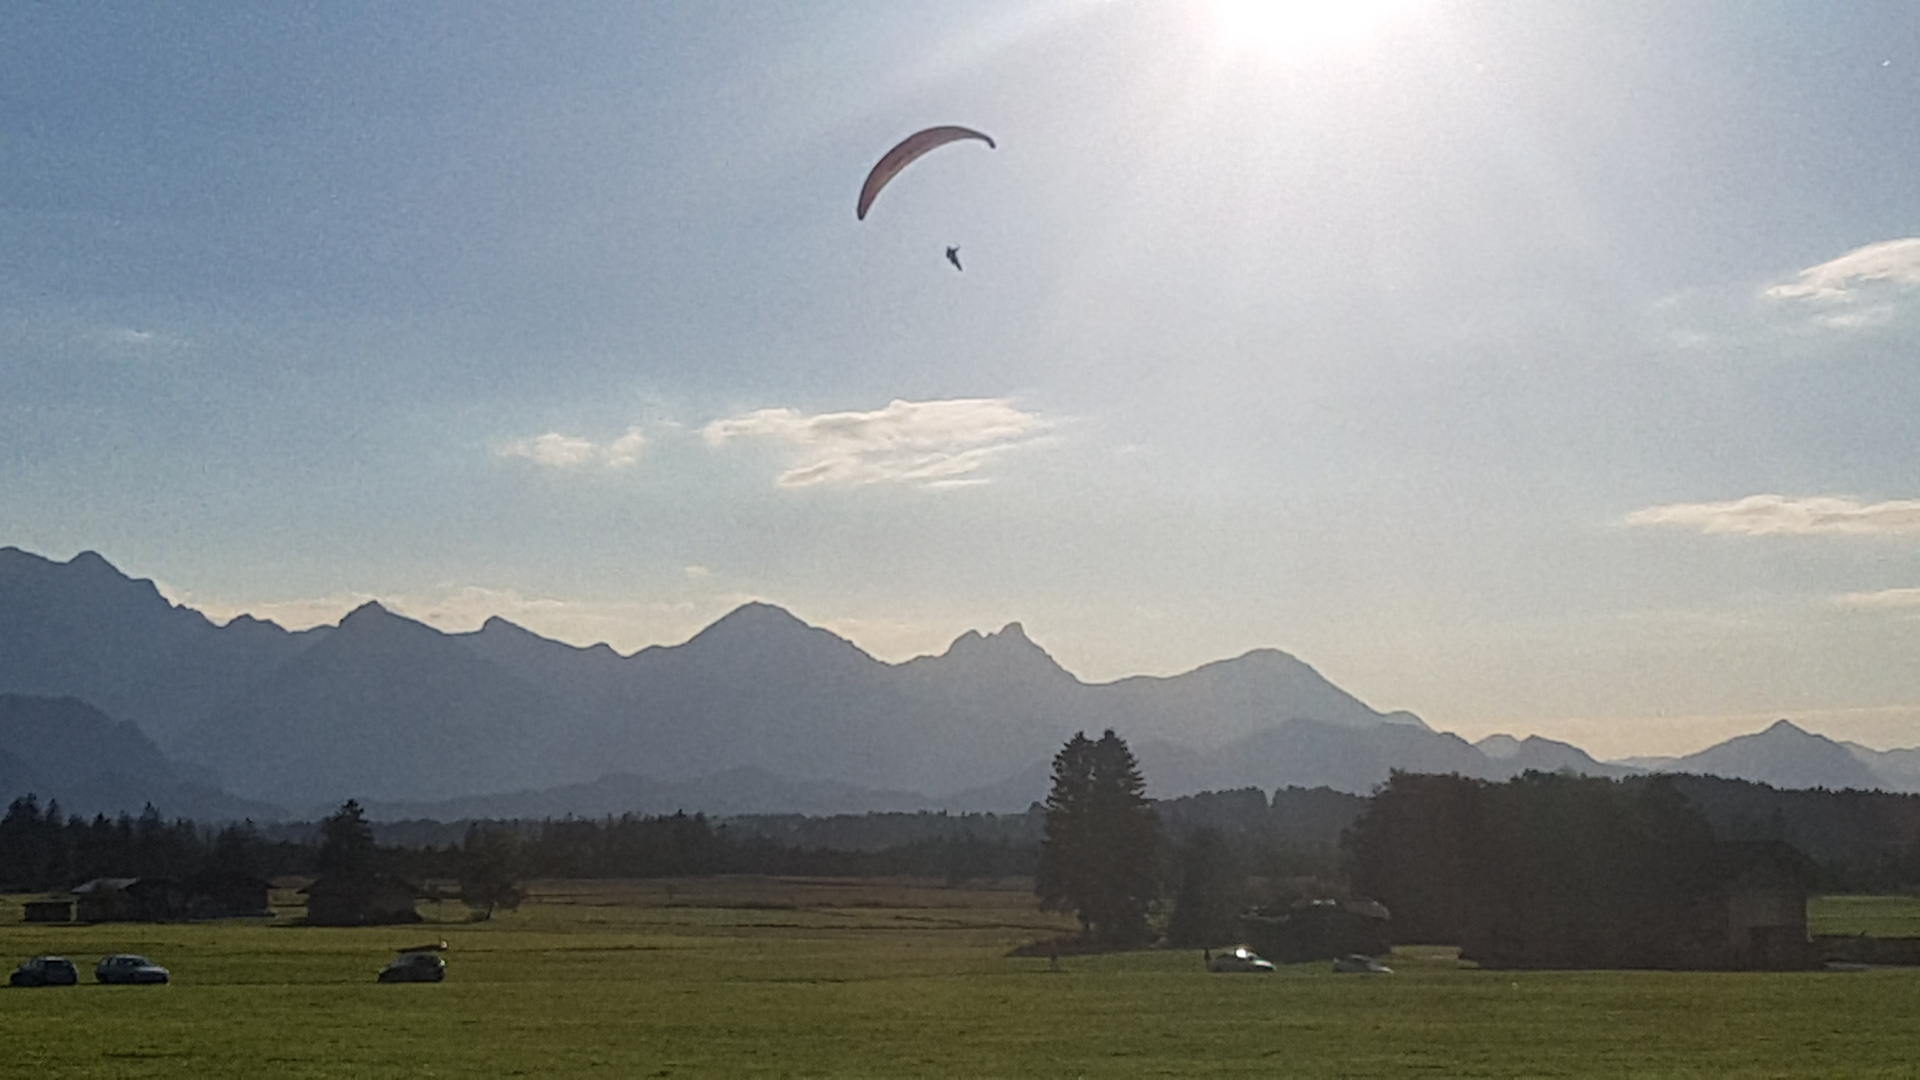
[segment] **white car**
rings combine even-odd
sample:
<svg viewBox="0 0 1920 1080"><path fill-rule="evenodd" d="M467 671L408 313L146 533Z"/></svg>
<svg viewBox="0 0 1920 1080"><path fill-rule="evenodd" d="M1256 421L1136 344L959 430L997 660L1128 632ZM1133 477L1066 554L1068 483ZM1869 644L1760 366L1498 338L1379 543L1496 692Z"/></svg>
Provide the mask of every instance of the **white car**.
<svg viewBox="0 0 1920 1080"><path fill-rule="evenodd" d="M1208 971L1215 973L1272 973L1276 970L1273 964L1243 945L1211 956L1208 961Z"/></svg>

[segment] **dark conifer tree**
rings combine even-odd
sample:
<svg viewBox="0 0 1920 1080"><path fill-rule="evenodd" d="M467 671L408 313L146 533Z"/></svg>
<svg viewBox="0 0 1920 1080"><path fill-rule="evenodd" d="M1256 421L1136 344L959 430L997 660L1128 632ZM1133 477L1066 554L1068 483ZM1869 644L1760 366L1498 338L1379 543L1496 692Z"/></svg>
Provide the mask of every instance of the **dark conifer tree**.
<svg viewBox="0 0 1920 1080"><path fill-rule="evenodd" d="M373 832L358 801L349 798L340 808L321 822L321 842L317 858L318 867L323 875L338 875L348 877L363 877L372 874L375 849Z"/></svg>
<svg viewBox="0 0 1920 1080"><path fill-rule="evenodd" d="M208 861L208 868L218 873L251 877L262 877L265 871L265 859L264 844L254 823L249 819L242 823L226 825L215 835Z"/></svg>
<svg viewBox="0 0 1920 1080"><path fill-rule="evenodd" d="M1246 907L1247 881L1245 869L1219 828L1205 827L1196 830L1175 849L1178 876L1173 913L1167 928L1169 941L1178 946L1222 945L1239 935L1238 918Z"/></svg>
<svg viewBox="0 0 1920 1080"><path fill-rule="evenodd" d="M508 826L486 826L476 823L468 827L462 847L459 876L462 900L483 919L490 919L496 908L515 909L524 897L519 885L519 867L522 842L518 833Z"/></svg>
<svg viewBox="0 0 1920 1080"><path fill-rule="evenodd" d="M1055 757L1053 787L1046 802L1045 834L1041 846L1036 891L1046 909L1075 911L1086 937L1105 943L1134 943L1147 937L1147 911L1157 892L1156 854L1159 824L1144 794L1145 784L1129 747L1110 729L1097 743L1078 732Z"/></svg>

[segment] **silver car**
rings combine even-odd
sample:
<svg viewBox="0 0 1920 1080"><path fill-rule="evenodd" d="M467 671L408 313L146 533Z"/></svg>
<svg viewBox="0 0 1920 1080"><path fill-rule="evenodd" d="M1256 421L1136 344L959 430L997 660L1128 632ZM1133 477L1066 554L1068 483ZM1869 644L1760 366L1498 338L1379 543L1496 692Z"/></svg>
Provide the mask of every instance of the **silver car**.
<svg viewBox="0 0 1920 1080"><path fill-rule="evenodd" d="M167 969L152 962L144 956L132 954L114 954L103 958L95 967L95 975L97 982L105 984L164 984L170 982L170 974Z"/></svg>
<svg viewBox="0 0 1920 1080"><path fill-rule="evenodd" d="M446 974L446 962L434 952L422 951L402 952L379 973L378 981L383 983L406 982L443 982Z"/></svg>

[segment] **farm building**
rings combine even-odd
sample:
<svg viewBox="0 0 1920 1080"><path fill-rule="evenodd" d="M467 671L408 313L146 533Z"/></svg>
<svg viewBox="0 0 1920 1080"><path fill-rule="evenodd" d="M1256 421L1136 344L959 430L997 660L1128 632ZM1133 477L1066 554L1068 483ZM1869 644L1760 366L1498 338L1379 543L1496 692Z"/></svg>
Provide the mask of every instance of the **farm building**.
<svg viewBox="0 0 1920 1080"><path fill-rule="evenodd" d="M390 875L375 874L359 876L335 876L318 879L301 892L307 897L307 924L323 926L354 926L399 924L422 921L414 905L421 894L417 887Z"/></svg>
<svg viewBox="0 0 1920 1080"><path fill-rule="evenodd" d="M75 918L82 922L140 921L143 916L143 908L138 898L129 890L141 880L139 878L94 878L72 889L75 900Z"/></svg>
<svg viewBox="0 0 1920 1080"><path fill-rule="evenodd" d="M203 871L184 879L156 878L96 878L73 889L77 920L83 922L164 922L233 917L271 915L267 882L250 876L216 871Z"/></svg>
<svg viewBox="0 0 1920 1080"><path fill-rule="evenodd" d="M73 917L73 901L69 899L43 899L26 901L23 905L23 921L35 923L69 923Z"/></svg>
<svg viewBox="0 0 1920 1080"><path fill-rule="evenodd" d="M1367 899L1348 900L1322 899L1298 902L1287 909L1277 911L1255 910L1239 920L1246 940L1261 955L1281 963L1332 959L1353 954L1380 956L1391 951L1390 914L1383 905Z"/></svg>
<svg viewBox="0 0 1920 1080"><path fill-rule="evenodd" d="M1716 906L1723 906L1726 920L1726 966L1747 969L1799 969L1813 966L1814 958L1807 917L1807 901L1819 872L1804 854L1781 841L1723 843L1719 845L1726 884L1715 897Z"/></svg>

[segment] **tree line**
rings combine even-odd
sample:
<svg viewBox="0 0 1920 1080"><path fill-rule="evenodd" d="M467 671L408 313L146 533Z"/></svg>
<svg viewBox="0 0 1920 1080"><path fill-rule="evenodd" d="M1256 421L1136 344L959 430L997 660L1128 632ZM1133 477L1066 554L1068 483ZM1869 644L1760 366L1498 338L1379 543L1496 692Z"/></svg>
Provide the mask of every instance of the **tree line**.
<svg viewBox="0 0 1920 1080"><path fill-rule="evenodd" d="M1248 914L1287 917L1286 909L1308 900L1376 899L1390 909L1396 941L1471 944L1487 954L1523 953L1531 963L1558 957L1605 965L1712 966L1728 936L1723 899L1737 891L1864 893L1911 890L1920 883L1920 796L1859 791L1777 790L1765 784L1698 776L1645 775L1618 780L1532 772L1502 783L1450 775L1395 774L1368 799L1320 791L1224 792L1153 805L1126 743L1109 731L1096 741L1077 734L1056 756L1035 888L1045 908L1074 912L1089 940L1124 945L1161 933L1174 944L1220 943L1245 934Z"/></svg>
<svg viewBox="0 0 1920 1080"><path fill-rule="evenodd" d="M734 826L697 814L611 816L597 819L566 818L527 822L472 822L443 843L379 844L358 803L350 800L317 826L257 826L248 822L208 828L185 819L166 820L150 805L138 816L81 818L29 795L14 799L0 819L0 891L61 891L96 877L184 878L208 869L267 879L281 876L384 875L410 880L569 878L650 878L720 874L929 877L954 882L1032 875L1037 847L1013 828L950 830L934 822L917 830L897 821L880 830L898 841L865 849L824 846L808 827L773 828L763 821ZM835 832L853 828L842 821Z"/></svg>
<svg viewBox="0 0 1920 1080"><path fill-rule="evenodd" d="M256 876L312 872L316 849L307 845L266 839L248 822L207 829L183 818L167 822L151 804L139 815L81 817L64 815L56 799L43 808L32 793L13 800L0 820L0 888L16 891L62 889L98 877L185 877L205 869Z"/></svg>
<svg viewBox="0 0 1920 1080"><path fill-rule="evenodd" d="M1707 887L1687 875L1725 861L1725 843L1774 844L1803 853L1812 887L1833 892L1887 891L1920 884L1920 797L1869 792L1777 791L1765 785L1700 777L1638 777L1615 781L1533 773L1506 783L1398 773L1370 798L1315 788L1218 792L1155 802L1125 741L1109 730L1096 740L1079 733L1056 756L1048 800L1025 814L893 813L831 816L769 815L720 820L686 814L380 826L383 844L355 802L319 824L202 826L146 808L141 814L83 819L28 795L14 800L0 819L0 890L61 890L97 876L182 878L207 869L265 878L340 872L335 856L351 850L354 872L462 882L462 892L510 902L517 882L533 878L647 878L725 874L922 877L953 882L1031 876L1043 906L1076 915L1088 939L1123 944L1162 934L1179 945L1235 939L1244 912L1299 900L1366 896L1388 904L1401 940L1458 940L1473 918L1506 908L1595 915L1603 906L1630 927L1677 895Z"/></svg>

